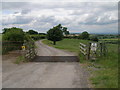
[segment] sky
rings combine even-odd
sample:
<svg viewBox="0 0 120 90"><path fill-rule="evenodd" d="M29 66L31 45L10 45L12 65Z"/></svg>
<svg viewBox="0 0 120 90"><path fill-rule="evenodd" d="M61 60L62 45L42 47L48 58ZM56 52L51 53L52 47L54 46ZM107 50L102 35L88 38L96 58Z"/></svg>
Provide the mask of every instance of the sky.
<svg viewBox="0 0 120 90"><path fill-rule="evenodd" d="M110 33L110 34L114 33L118 33L118 2L116 2L116 0L111 1L113 2L107 2L109 1L104 2L98 1L100 2L95 1L87 2L74 1L70 0L66 1L66 0L62 1L64 0L51 0L53 1L47 0L43 1L43 0L40 1L36 0L30 2L26 1L22 2L16 2L13 0L12 2L8 2L8 0L7 0L1 3L2 5L2 17L0 20L1 22L2 20L2 28L6 28L15 27L21 28L25 31L27 31L31 29L34 30L38 31L40 33L44 33L54 26L59 25L57 24L62 24L62 26L67 27L70 32L73 33L80 33L84 31L86 31L90 33Z"/></svg>

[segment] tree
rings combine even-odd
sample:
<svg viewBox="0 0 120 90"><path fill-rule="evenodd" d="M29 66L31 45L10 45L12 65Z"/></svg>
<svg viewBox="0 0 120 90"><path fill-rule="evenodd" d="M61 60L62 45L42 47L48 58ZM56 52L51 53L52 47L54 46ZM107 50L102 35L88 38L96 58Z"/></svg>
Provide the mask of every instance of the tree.
<svg viewBox="0 0 120 90"><path fill-rule="evenodd" d="M61 24L60 24L56 26L51 29L47 32L47 39L53 41L54 46L56 43L56 41L58 41L62 40L63 36L63 33Z"/></svg>
<svg viewBox="0 0 120 90"><path fill-rule="evenodd" d="M89 33L85 31L86 32L82 32L81 37L83 39L89 39Z"/></svg>
<svg viewBox="0 0 120 90"><path fill-rule="evenodd" d="M63 29L62 29L64 34L67 36L68 34L69 36L69 31L67 31L67 27L63 27Z"/></svg>
<svg viewBox="0 0 120 90"><path fill-rule="evenodd" d="M1 30L3 31L2 34L5 34L8 30L9 32L9 28L5 28Z"/></svg>
<svg viewBox="0 0 120 90"><path fill-rule="evenodd" d="M25 32L31 35L34 34L38 34L38 32L33 30L29 30L28 32Z"/></svg>

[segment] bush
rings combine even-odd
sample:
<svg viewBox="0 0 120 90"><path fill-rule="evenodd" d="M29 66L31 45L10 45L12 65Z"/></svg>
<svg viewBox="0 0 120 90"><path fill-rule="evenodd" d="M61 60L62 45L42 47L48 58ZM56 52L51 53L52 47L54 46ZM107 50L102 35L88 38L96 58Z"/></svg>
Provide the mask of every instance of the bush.
<svg viewBox="0 0 120 90"><path fill-rule="evenodd" d="M8 52L9 51L20 49L25 39L25 35L22 29L20 28L12 27L14 28L9 28L4 34L2 40L3 38L2 47L3 45L2 50L2 54L4 54Z"/></svg>
<svg viewBox="0 0 120 90"><path fill-rule="evenodd" d="M27 34L34 35L38 34L38 32L33 30L28 30L30 31L26 32Z"/></svg>
<svg viewBox="0 0 120 90"><path fill-rule="evenodd" d="M47 38L46 37L46 35L30 35L30 37L34 40L38 40Z"/></svg>
<svg viewBox="0 0 120 90"><path fill-rule="evenodd" d="M89 38L91 39L90 40L98 42L100 40L96 37L98 36L93 36Z"/></svg>
<svg viewBox="0 0 120 90"><path fill-rule="evenodd" d="M64 36L64 38L73 39L79 39L79 36Z"/></svg>
<svg viewBox="0 0 120 90"><path fill-rule="evenodd" d="M15 42L20 41L24 41L25 35L22 29L13 27L14 28L10 28L9 31L6 32L3 36L3 42L4 40L7 41L15 41L13 42L17 41Z"/></svg>

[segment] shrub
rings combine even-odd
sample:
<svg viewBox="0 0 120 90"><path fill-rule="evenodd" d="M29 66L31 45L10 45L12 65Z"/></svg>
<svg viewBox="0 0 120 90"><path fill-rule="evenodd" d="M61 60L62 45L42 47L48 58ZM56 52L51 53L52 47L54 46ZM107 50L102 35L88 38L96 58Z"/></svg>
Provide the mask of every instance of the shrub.
<svg viewBox="0 0 120 90"><path fill-rule="evenodd" d="M34 40L38 40L47 38L46 37L46 35L30 35L30 37Z"/></svg>
<svg viewBox="0 0 120 90"><path fill-rule="evenodd" d="M14 28L10 28L3 36L3 42L4 40L7 41L17 41L15 42L20 41L24 41L25 35L22 29L13 27Z"/></svg>
<svg viewBox="0 0 120 90"><path fill-rule="evenodd" d="M7 30L4 34L2 40L3 38L2 47L3 45L2 50L2 54L4 54L8 52L9 51L13 50L20 49L25 39L25 35L22 29L20 28L12 27L14 28L11 28L7 29Z"/></svg>
<svg viewBox="0 0 120 90"><path fill-rule="evenodd" d="M25 33L32 35L34 34L34 35L38 34L38 32L33 30L29 30L29 31Z"/></svg>
<svg viewBox="0 0 120 90"><path fill-rule="evenodd" d="M89 38L91 39L90 40L98 42L100 40L96 37L98 36L93 36Z"/></svg>

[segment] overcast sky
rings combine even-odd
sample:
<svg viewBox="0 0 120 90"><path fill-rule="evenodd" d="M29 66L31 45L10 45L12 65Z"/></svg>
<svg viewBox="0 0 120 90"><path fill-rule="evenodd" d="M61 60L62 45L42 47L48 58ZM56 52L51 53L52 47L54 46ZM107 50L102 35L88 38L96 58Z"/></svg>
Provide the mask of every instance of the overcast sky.
<svg viewBox="0 0 120 90"><path fill-rule="evenodd" d="M35 30L39 32L45 32L51 28L56 25L61 24L66 27L67 27L70 32L79 33L84 31L88 31L90 33L117 33L118 31L118 26L117 28L118 20L118 3L116 2L65 2L61 1L57 2L50 2L48 1L44 2L40 2L36 1L38 2L2 2L2 28L15 27L23 28L23 30L27 31L31 29Z"/></svg>

